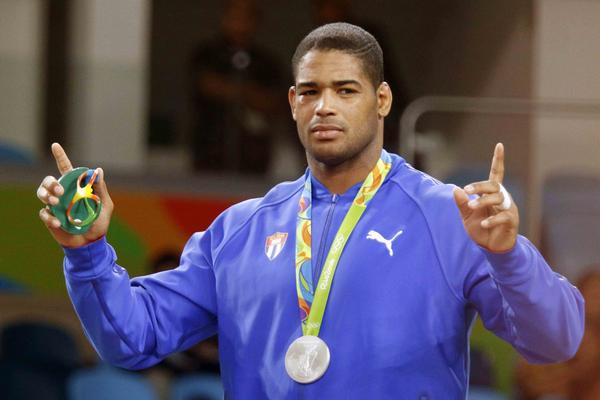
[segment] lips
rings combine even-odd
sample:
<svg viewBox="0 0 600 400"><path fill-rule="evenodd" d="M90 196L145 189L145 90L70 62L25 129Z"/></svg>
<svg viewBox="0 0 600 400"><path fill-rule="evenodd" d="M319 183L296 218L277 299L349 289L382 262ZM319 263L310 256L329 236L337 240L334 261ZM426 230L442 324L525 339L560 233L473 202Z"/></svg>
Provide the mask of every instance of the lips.
<svg viewBox="0 0 600 400"><path fill-rule="evenodd" d="M325 140L329 140L334 139L343 133L343 129L339 125L331 124L315 124L311 129L311 131L317 139Z"/></svg>

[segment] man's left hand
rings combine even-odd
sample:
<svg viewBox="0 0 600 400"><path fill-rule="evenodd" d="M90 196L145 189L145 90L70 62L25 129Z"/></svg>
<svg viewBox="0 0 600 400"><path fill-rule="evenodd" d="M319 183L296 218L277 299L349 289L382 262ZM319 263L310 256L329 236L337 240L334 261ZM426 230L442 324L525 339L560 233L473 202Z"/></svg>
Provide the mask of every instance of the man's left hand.
<svg viewBox="0 0 600 400"><path fill-rule="evenodd" d="M518 231L519 219L518 208L507 191L502 192L501 187L504 176L504 146L499 142L495 148L490 172L488 180L469 184L463 188L454 188L454 198L460 212L463 224L469 236L480 246L492 252L500 253L511 250L515 245ZM510 205L506 210L502 206L506 194L510 199ZM477 195L477 198L469 199L468 195Z"/></svg>

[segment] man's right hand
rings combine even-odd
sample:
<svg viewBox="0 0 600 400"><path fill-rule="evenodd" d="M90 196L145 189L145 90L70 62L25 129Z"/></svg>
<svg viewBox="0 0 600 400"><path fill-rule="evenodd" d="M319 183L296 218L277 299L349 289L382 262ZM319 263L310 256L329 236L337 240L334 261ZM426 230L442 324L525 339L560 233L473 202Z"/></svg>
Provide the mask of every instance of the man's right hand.
<svg viewBox="0 0 600 400"><path fill-rule="evenodd" d="M46 207L42 208L38 214L54 238L61 246L72 248L81 247L99 239L107 234L114 205L109 195L104 179L104 174L102 169L98 167L98 177L93 186L94 192L100 197L102 204L101 213L91 226L87 232L81 235L74 235L65 231L60 228L60 221L51 212L48 206L58 204L60 196L64 193L64 189L55 177L51 176L44 178L37 190L37 196ZM72 165L63 148L57 143L53 143L51 149L61 176L65 175L73 169Z"/></svg>

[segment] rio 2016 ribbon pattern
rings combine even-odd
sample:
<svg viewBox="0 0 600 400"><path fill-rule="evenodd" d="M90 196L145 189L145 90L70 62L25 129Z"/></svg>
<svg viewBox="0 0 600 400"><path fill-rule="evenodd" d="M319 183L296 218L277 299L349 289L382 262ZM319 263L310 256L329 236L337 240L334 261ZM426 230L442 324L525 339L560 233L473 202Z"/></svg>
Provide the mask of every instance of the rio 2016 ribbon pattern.
<svg viewBox="0 0 600 400"><path fill-rule="evenodd" d="M344 219L337 233L324 263L323 271L316 286L312 280L311 227L312 214L311 209L312 191L310 177L306 178L303 192L300 197L296 229L296 255L295 259L296 273L296 287L299 304L301 324L304 335L318 336L333 276L343 249L355 226L371 200L381 186L391 168L391 160L388 152L382 151L381 157L362 185Z"/></svg>
<svg viewBox="0 0 600 400"><path fill-rule="evenodd" d="M64 193L59 199L59 203L49 208L61 223L61 228L67 232L73 234L82 234L88 231L91 226L100 214L102 205L99 197L94 192L92 187L96 180L98 175L97 170L88 169L87 167L80 167L71 171L60 178L59 183L64 187Z"/></svg>

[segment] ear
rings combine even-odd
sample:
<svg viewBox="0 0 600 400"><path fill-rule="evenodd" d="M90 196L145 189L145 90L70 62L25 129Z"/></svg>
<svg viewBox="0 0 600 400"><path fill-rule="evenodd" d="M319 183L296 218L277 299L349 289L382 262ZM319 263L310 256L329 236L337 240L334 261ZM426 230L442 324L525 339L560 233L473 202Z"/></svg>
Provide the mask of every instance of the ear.
<svg viewBox="0 0 600 400"><path fill-rule="evenodd" d="M295 86L291 86L288 91L288 99L290 106L293 120L296 121L296 108L295 104L296 96L296 90Z"/></svg>
<svg viewBox="0 0 600 400"><path fill-rule="evenodd" d="M376 91L377 97L377 109L379 118L383 118L387 116L390 112L393 98L392 93L390 87L387 82L383 81L379 86Z"/></svg>

